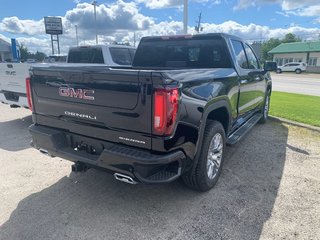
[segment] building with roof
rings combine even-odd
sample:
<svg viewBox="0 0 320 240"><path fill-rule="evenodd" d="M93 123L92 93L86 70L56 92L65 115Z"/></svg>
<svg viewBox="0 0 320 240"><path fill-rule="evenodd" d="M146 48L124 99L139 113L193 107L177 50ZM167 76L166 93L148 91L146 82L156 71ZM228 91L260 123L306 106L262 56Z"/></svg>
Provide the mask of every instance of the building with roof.
<svg viewBox="0 0 320 240"><path fill-rule="evenodd" d="M6 41L2 39L0 39L0 62L6 61L8 59L12 59L12 53L11 44Z"/></svg>
<svg viewBox="0 0 320 240"><path fill-rule="evenodd" d="M273 55L273 60L277 62L278 66L281 66L287 63L294 62L305 62L308 66L307 71L320 71L320 41L316 41L312 42L299 42L287 43L283 43L278 46L270 51L268 52Z"/></svg>

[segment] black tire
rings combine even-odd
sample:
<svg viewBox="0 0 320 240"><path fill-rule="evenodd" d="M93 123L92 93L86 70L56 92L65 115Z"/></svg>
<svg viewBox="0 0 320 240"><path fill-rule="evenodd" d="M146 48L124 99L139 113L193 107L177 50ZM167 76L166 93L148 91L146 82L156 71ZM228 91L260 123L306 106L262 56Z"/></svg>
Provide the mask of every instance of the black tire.
<svg viewBox="0 0 320 240"><path fill-rule="evenodd" d="M282 70L278 68L276 71L276 73L280 73L278 74L282 73Z"/></svg>
<svg viewBox="0 0 320 240"><path fill-rule="evenodd" d="M298 68L298 69L295 70L296 75L297 74L301 74L302 70Z"/></svg>
<svg viewBox="0 0 320 240"><path fill-rule="evenodd" d="M265 97L264 102L264 103L261 110L262 116L260 120L259 119L259 123L263 124L266 123L269 115L270 101L270 96L271 94L269 90L268 90Z"/></svg>
<svg viewBox="0 0 320 240"><path fill-rule="evenodd" d="M216 184L221 173L226 145L226 135L223 127L221 123L217 121L208 120L205 130L202 144L198 158L196 162L196 166L193 166L191 170L183 175L182 178L185 184L189 187L198 191L204 192L210 190ZM208 157L209 149L210 145L214 138L220 135L221 136L222 144L220 163L215 172L214 178L209 178L208 173L209 175L208 164Z"/></svg>

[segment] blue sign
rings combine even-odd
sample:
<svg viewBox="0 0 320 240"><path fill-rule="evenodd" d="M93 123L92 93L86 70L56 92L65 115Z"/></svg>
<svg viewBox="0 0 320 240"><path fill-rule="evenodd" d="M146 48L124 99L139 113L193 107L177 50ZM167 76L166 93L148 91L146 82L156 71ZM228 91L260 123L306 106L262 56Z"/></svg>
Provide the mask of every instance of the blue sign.
<svg viewBox="0 0 320 240"><path fill-rule="evenodd" d="M20 52L18 48L17 50L17 44L16 39L13 39L12 37L11 41L11 45L12 53L13 61L20 61Z"/></svg>

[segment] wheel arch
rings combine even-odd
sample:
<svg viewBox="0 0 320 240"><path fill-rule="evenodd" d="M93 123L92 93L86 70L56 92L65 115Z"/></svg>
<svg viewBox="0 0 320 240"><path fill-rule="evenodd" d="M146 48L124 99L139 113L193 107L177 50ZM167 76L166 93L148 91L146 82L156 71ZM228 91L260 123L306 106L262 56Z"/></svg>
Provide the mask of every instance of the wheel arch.
<svg viewBox="0 0 320 240"><path fill-rule="evenodd" d="M198 148L202 145L203 137L206 125L208 120L215 120L220 122L224 128L227 137L229 131L231 127L232 116L231 113L231 107L227 100L220 100L218 101L213 103L206 107L204 112L202 116L200 128L199 127L198 141L197 141L195 154L197 155L199 153Z"/></svg>

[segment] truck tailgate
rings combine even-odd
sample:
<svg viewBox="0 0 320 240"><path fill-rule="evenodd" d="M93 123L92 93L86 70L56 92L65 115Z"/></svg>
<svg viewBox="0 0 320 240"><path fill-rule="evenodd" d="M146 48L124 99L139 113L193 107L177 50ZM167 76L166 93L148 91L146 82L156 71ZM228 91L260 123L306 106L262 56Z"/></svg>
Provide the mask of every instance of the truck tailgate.
<svg viewBox="0 0 320 240"><path fill-rule="evenodd" d="M31 66L31 64L25 63L0 63L0 89L6 91L20 93L26 93L25 79L28 77L29 73L29 69Z"/></svg>
<svg viewBox="0 0 320 240"><path fill-rule="evenodd" d="M105 66L66 66L36 67L32 68L32 74L31 81L33 92L32 92L35 116L41 119L46 118L47 125L54 127L65 127L69 126L69 130L76 133L83 134L83 129L87 129L86 136L100 138L104 140L120 142L129 145L138 146L144 148L151 148L151 95L150 95L152 87L150 73L127 69L110 69Z"/></svg>

